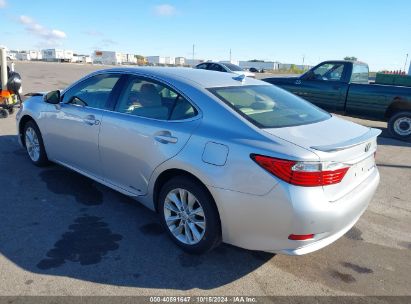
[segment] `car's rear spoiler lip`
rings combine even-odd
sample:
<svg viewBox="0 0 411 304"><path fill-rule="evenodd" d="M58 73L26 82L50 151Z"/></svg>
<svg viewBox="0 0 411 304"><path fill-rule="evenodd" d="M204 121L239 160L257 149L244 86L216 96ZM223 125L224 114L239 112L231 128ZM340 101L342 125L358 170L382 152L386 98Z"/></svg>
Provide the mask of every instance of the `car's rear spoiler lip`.
<svg viewBox="0 0 411 304"><path fill-rule="evenodd" d="M358 137L342 142L336 144L320 146L312 146L311 148L315 150L326 152L334 152L354 147L360 145L377 137L383 132L380 129L370 128L369 131L362 135Z"/></svg>

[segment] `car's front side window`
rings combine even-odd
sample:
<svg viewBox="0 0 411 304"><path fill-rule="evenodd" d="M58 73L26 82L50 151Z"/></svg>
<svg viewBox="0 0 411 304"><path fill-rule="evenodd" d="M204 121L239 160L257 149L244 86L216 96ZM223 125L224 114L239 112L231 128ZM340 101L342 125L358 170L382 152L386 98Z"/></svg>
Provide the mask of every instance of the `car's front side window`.
<svg viewBox="0 0 411 304"><path fill-rule="evenodd" d="M161 120L181 120L190 118L196 116L197 112L193 106L183 97L172 89L157 82L138 77L132 77L125 86L122 92L115 108L116 112L124 113L137 116Z"/></svg>
<svg viewBox="0 0 411 304"><path fill-rule="evenodd" d="M79 83L73 87L68 90L63 96L63 103L66 103L100 109L106 109L108 100L111 93L113 89L120 79L121 75L115 74L103 74L99 75L93 76Z"/></svg>
<svg viewBox="0 0 411 304"><path fill-rule="evenodd" d="M312 78L316 80L335 81L341 81L342 79L343 74L345 66L343 63L325 63L314 69L313 73Z"/></svg>

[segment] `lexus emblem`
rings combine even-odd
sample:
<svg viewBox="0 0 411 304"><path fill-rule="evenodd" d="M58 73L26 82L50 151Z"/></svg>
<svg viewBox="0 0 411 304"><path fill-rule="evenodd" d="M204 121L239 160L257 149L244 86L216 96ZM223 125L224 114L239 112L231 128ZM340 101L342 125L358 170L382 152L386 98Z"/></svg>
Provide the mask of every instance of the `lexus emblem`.
<svg viewBox="0 0 411 304"><path fill-rule="evenodd" d="M371 143L368 143L365 147L365 152L368 152L369 151L371 147Z"/></svg>

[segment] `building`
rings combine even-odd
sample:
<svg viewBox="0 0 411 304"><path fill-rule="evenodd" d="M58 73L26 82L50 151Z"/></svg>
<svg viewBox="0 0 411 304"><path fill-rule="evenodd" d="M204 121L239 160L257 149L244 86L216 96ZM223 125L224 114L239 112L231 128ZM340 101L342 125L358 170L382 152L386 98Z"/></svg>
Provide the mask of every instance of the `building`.
<svg viewBox="0 0 411 304"><path fill-rule="evenodd" d="M205 62L205 60L203 59L187 59L186 57L185 61L185 65L187 65L193 67L201 63Z"/></svg>
<svg viewBox="0 0 411 304"><path fill-rule="evenodd" d="M122 64L123 56L122 54L114 51L95 51L93 54L92 59L93 63L97 64L110 65L118 65Z"/></svg>
<svg viewBox="0 0 411 304"><path fill-rule="evenodd" d="M244 69L247 69L254 68L258 70L263 70L261 69L268 70L278 70L279 68L279 64L278 62L266 61L240 61L239 64L240 67Z"/></svg>
<svg viewBox="0 0 411 304"><path fill-rule="evenodd" d="M151 65L175 65L175 59L174 57L158 56L147 56L147 62Z"/></svg>
<svg viewBox="0 0 411 304"><path fill-rule="evenodd" d="M175 60L175 65L180 66L184 66L186 61L184 57L176 57Z"/></svg>
<svg viewBox="0 0 411 304"><path fill-rule="evenodd" d="M41 52L42 57L44 61L61 62L71 62L73 58L74 53L70 50L56 49L43 49Z"/></svg>
<svg viewBox="0 0 411 304"><path fill-rule="evenodd" d="M411 64L410 62L409 72L408 70L408 75L410 75L411 77Z"/></svg>

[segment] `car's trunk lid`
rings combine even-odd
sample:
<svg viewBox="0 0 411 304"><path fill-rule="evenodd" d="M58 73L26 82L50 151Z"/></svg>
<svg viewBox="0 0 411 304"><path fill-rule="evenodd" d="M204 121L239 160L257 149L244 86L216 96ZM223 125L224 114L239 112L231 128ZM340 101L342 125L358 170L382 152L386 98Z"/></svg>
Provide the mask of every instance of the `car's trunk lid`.
<svg viewBox="0 0 411 304"><path fill-rule="evenodd" d="M335 201L351 191L365 180L375 169L375 163L374 154L377 146L376 139L381 132L380 130L372 129L333 116L332 118L321 122L306 125L280 128L264 129L268 133L275 136L293 143L313 152L320 158L321 162L330 163L338 162L350 167L344 178L340 183L323 187L325 193L329 201Z"/></svg>

